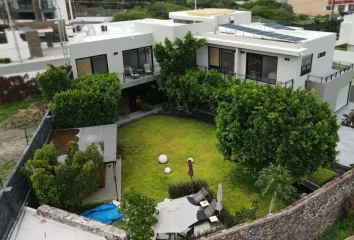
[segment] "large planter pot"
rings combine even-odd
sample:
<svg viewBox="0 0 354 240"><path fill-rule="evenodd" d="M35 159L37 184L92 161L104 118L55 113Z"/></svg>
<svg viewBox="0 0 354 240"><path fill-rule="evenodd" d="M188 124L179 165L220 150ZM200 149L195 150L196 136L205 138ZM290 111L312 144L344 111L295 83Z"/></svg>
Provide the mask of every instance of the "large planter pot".
<svg viewBox="0 0 354 240"><path fill-rule="evenodd" d="M101 169L100 174L97 185L98 188L103 188L105 187L106 173L106 165L103 165L105 166Z"/></svg>

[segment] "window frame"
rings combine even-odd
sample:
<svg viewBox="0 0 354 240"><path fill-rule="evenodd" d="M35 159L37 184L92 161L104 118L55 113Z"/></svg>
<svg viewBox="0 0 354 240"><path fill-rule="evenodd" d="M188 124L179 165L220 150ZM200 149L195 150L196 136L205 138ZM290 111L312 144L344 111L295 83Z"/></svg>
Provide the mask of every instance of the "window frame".
<svg viewBox="0 0 354 240"><path fill-rule="evenodd" d="M216 47L212 46L208 46L208 65L210 69L215 69L219 71L228 73L230 74L231 72L224 69L223 66L223 61L222 63L223 57L223 50L226 51L228 51L232 53L234 58L235 58L235 53L236 51L231 49L225 48ZM218 66L214 65L211 65L210 62L211 48L217 49L219 53L218 52L219 56L217 57L219 57L218 62L219 60L219 64ZM233 58L233 64L234 64L232 68L233 70L232 74L236 73L235 72L235 61Z"/></svg>
<svg viewBox="0 0 354 240"><path fill-rule="evenodd" d="M90 75L97 74L95 73L94 72L94 68L92 59L95 57L105 56L106 64L106 68L107 74L109 73L109 69L108 64L107 54L101 54L99 55L90 56L86 57L80 58L75 59L75 60L77 75L79 77ZM78 67L77 62L78 60L82 60L83 59L90 59L91 69L91 74L84 75L80 76L78 71ZM102 72L101 74L103 74Z"/></svg>
<svg viewBox="0 0 354 240"><path fill-rule="evenodd" d="M303 76L307 74L311 73L312 69L313 58L313 54L309 54L311 55L304 56L302 59L300 72L300 76ZM310 63L303 65L303 62L305 58L308 58L306 57L310 57ZM303 67L306 67L304 71L303 68Z"/></svg>

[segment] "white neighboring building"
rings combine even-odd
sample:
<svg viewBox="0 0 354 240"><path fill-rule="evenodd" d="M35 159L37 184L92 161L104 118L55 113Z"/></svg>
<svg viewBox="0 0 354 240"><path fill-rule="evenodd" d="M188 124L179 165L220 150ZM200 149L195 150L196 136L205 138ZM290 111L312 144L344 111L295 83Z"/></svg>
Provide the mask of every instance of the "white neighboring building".
<svg viewBox="0 0 354 240"><path fill-rule="evenodd" d="M157 79L159 70L158 64L154 58L152 46L157 43L163 41L166 37L170 39L181 38L190 30L197 38L206 38L207 45L198 51L194 64L203 69L216 69L223 73L233 75L238 78L252 80L262 84L278 84L286 86L291 86L295 89L299 87L314 88L320 96L329 102L333 110L337 111L347 104L351 81L353 77L352 66L342 69L333 69L332 65L336 35L332 33L302 30L293 28L285 28L278 25L268 26L257 23L251 23L251 13L249 12L220 9L209 9L177 12L170 13L170 20L147 19L87 26L87 29L75 37L75 42L69 45L72 69L75 77L91 74L113 72L117 73L121 80L124 89L129 87Z"/></svg>
<svg viewBox="0 0 354 240"><path fill-rule="evenodd" d="M12 33L10 30L6 29L4 33L6 35L7 43L1 43L0 46L0 58L10 58L12 62L17 61L19 61L19 59L16 51L14 38ZM16 29L15 34L21 54L22 61L30 58L30 53L29 49L28 42L24 41L20 36L23 32Z"/></svg>

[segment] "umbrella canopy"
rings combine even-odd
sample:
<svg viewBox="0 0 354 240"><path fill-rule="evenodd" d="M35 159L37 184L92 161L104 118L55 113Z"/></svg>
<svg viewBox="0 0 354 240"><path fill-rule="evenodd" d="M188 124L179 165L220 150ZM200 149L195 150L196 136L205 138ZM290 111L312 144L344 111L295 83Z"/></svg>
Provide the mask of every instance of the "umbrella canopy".
<svg viewBox="0 0 354 240"><path fill-rule="evenodd" d="M217 204L216 208L218 212L219 210L219 213L222 209L222 203L221 205L222 197L222 185L221 182L218 186L217 197Z"/></svg>
<svg viewBox="0 0 354 240"><path fill-rule="evenodd" d="M155 217L159 220L153 227L156 233L180 233L186 229L190 226L198 221L197 217L197 213L199 209L199 207L192 204L188 201L186 197L175 199L172 200L170 199L165 199L164 201L157 204L157 209L159 212Z"/></svg>

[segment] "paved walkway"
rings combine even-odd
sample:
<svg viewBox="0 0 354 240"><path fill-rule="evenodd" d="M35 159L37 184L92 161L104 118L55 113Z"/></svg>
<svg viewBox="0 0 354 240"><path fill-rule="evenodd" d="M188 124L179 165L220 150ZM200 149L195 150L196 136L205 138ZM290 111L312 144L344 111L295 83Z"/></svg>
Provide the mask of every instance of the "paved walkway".
<svg viewBox="0 0 354 240"><path fill-rule="evenodd" d="M162 104L157 104L152 107L152 110L143 112L144 111L139 111L131 113L127 115L119 117L117 122L116 122L118 127L123 126L130 123L138 120L145 117L155 114L162 109Z"/></svg>

